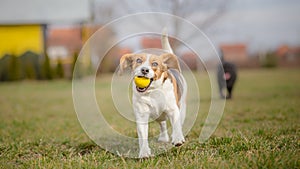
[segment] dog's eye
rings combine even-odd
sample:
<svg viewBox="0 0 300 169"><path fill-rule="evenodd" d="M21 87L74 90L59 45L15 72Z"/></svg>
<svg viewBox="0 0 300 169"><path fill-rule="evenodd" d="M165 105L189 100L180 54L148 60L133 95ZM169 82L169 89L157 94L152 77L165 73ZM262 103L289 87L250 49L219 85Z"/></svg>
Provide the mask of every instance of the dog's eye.
<svg viewBox="0 0 300 169"><path fill-rule="evenodd" d="M138 63L142 63L143 61L139 58L135 61Z"/></svg>
<svg viewBox="0 0 300 169"><path fill-rule="evenodd" d="M153 66L155 67L159 65L158 64L157 62L153 62L152 65Z"/></svg>

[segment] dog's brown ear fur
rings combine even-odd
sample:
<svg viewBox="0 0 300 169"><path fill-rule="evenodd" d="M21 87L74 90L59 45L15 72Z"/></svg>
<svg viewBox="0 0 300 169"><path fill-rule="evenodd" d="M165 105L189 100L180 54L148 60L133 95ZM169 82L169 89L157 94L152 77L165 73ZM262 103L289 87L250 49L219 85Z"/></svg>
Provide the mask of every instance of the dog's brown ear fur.
<svg viewBox="0 0 300 169"><path fill-rule="evenodd" d="M124 71L125 69L130 68L130 69L132 68L132 64L134 56L134 54L126 54L122 56L120 60L120 62L119 75L121 75Z"/></svg>
<svg viewBox="0 0 300 169"><path fill-rule="evenodd" d="M179 70L177 71L181 72L180 66L176 55L169 53L165 53L167 54L162 54L161 56L163 60L163 63L167 66L168 70L169 68Z"/></svg>

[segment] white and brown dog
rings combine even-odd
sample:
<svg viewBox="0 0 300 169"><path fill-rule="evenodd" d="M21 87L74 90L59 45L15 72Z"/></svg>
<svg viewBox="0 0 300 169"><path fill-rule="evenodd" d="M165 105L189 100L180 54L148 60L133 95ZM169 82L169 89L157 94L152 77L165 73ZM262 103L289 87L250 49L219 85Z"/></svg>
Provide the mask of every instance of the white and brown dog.
<svg viewBox="0 0 300 169"><path fill-rule="evenodd" d="M182 129L186 111L186 100L187 88L185 80L182 75L178 59L173 53L168 40L168 37L165 33L162 37L162 43L163 49L167 52L159 56L157 55L147 53L133 54L126 54L121 57L120 62L120 73L129 67L132 71L134 76L142 76L150 79L151 81L147 87L143 88L137 87L133 82L133 95L132 99L133 107L136 119L139 142L139 157L142 158L151 156L151 151L148 144L148 121L150 117L155 119L160 125L160 133L158 141L165 142L169 142L169 137L167 131L167 125L166 120L169 118L172 126L172 144L176 146L181 146L185 141Z"/></svg>

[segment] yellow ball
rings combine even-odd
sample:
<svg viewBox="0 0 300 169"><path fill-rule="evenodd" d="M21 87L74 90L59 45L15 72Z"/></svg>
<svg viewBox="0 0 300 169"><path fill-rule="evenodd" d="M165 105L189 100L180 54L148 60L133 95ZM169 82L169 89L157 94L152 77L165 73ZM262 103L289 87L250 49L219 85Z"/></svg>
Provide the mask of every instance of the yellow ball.
<svg viewBox="0 0 300 169"><path fill-rule="evenodd" d="M134 76L134 81L137 87L142 88L143 88L147 87L150 83L150 79L145 77L140 77L136 76L135 78Z"/></svg>

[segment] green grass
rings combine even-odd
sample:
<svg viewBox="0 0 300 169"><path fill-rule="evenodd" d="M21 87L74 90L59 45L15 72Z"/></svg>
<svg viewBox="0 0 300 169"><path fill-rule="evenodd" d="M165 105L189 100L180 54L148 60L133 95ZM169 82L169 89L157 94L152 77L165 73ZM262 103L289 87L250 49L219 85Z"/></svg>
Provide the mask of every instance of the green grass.
<svg viewBox="0 0 300 169"><path fill-rule="evenodd" d="M207 142L200 144L198 139L210 102L207 75L199 76L201 97L201 106L199 115L194 126L188 135L186 144L178 148L173 148L167 152L155 157L142 160L122 158L114 155L100 148L87 137L80 125L73 108L71 85L70 81L58 81L42 82L26 81L18 83L0 83L0 168L136 168L300 168L300 69L262 69L258 70L240 70L238 80L234 93L234 99L227 101L223 117L217 129L213 135ZM106 83L97 87L97 91L110 90L109 86L110 76L101 77ZM111 104L106 104L108 111ZM133 135L136 131L130 131Z"/></svg>

